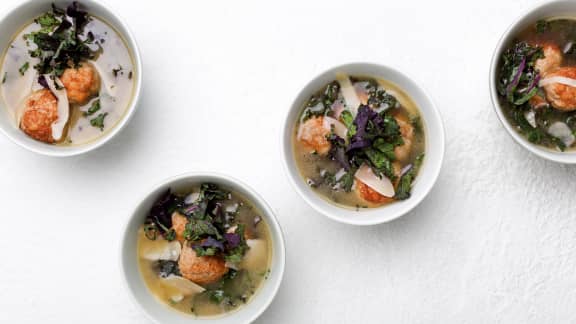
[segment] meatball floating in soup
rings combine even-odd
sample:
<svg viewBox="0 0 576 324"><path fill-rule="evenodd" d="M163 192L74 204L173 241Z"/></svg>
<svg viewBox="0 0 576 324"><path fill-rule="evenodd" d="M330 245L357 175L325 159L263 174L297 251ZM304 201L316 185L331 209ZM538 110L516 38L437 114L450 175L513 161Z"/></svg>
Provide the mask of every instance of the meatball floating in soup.
<svg viewBox="0 0 576 324"><path fill-rule="evenodd" d="M504 113L512 125L531 142L553 150L563 151L575 149L576 136L576 20L562 18L554 19L539 20L519 33L501 57L497 85L500 103Z"/></svg>
<svg viewBox="0 0 576 324"><path fill-rule="evenodd" d="M65 145L84 144L97 138L113 127L123 116L132 99L134 85L132 80L134 73L132 59L124 41L116 31L104 21L88 13L76 2L72 2L67 8L63 9L53 6L20 31L15 37L2 56L0 93L1 99L13 117L16 126L33 139L50 144Z"/></svg>
<svg viewBox="0 0 576 324"><path fill-rule="evenodd" d="M139 230L138 249L140 271L149 290L161 301L180 311L202 317L227 313L250 301L268 275L271 261L271 241L268 226L254 206L241 195L209 183L204 183L179 194L169 190L161 195L150 210L145 222Z"/></svg>
<svg viewBox="0 0 576 324"><path fill-rule="evenodd" d="M310 98L303 109L295 129L293 141L295 158L300 172L307 183L321 196L339 205L347 207L377 207L410 198L411 190L424 156L424 135L419 112L412 100L395 85L383 80L368 77L340 75Z"/></svg>

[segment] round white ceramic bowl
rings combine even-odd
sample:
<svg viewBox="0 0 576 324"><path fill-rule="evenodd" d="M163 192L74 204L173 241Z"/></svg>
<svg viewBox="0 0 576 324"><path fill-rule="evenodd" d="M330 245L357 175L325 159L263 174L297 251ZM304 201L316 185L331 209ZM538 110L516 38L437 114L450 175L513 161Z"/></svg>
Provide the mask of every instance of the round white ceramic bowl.
<svg viewBox="0 0 576 324"><path fill-rule="evenodd" d="M319 212L336 221L354 225L372 225L387 222L397 218L407 213L420 203L431 190L439 175L443 159L445 147L445 138L443 125L441 117L430 96L410 78L394 69L381 65L366 63L352 63L332 68L316 77L305 86L296 97L285 119L281 136L281 145L285 167L291 182L296 190L306 202ZM426 144L425 149L425 159L413 187L412 196L408 199L377 208L356 209L340 207L324 199L306 184L297 167L294 157L292 141L297 121L306 101L315 93L324 86L335 79L337 73L344 73L350 75L370 76L383 79L394 83L410 96L419 108L424 128Z"/></svg>
<svg viewBox="0 0 576 324"><path fill-rule="evenodd" d="M498 98L497 85L497 77L499 66L501 56L517 33L529 26L531 24L535 24L537 20L552 17L563 16L576 17L576 1L570 0L557 0L544 2L529 10L518 17L504 33L497 45L493 55L490 68L489 79L490 94L494 109L500 121L509 134L519 145L540 157L553 161L561 163L572 164L576 164L576 152L572 151L568 152L559 152L531 143L522 135L510 123L504 114Z"/></svg>
<svg viewBox="0 0 576 324"><path fill-rule="evenodd" d="M194 322L208 322L216 324L251 323L269 306L279 289L283 277L285 266L285 245L282 232L272 210L262 197L245 184L231 177L220 174L208 173L187 173L168 179L157 185L141 199L131 215L125 228L124 235L121 245L120 257L123 279L130 294L137 305L156 323L173 324L188 324ZM160 194L170 188L183 190L191 186L204 182L209 182L217 184L239 193L252 202L256 208L262 212L262 216L268 224L272 240L272 259L269 278L263 282L261 286L247 304L228 314L207 318L198 318L175 310L156 299L148 289L138 269L137 244L137 233L139 228L144 222L148 212Z"/></svg>
<svg viewBox="0 0 576 324"><path fill-rule="evenodd" d="M81 154L98 148L120 132L131 118L139 102L142 80L142 62L135 38L123 20L109 8L99 1L85 0L79 0L80 5L92 15L97 17L109 23L123 38L132 56L134 67L133 73L134 87L134 96L122 119L111 129L95 140L82 145L66 146L51 145L37 141L29 137L21 131L13 120L2 98L0 98L0 130L11 140L22 147L37 153L50 156L71 156ZM6 12L0 20L0 53L4 53L15 35L28 23L38 16L50 9L53 2L60 7L65 7L73 1L49 0L27 0L17 7Z"/></svg>

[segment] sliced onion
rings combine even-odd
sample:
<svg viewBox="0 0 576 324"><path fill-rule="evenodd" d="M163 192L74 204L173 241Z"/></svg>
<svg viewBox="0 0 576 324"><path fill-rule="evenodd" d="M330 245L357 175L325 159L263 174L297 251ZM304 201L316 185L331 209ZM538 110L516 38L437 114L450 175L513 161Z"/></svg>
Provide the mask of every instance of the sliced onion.
<svg viewBox="0 0 576 324"><path fill-rule="evenodd" d="M571 130L565 123L561 122L554 122L548 129L548 133L553 136L559 139L568 147L570 147L576 140L576 139Z"/></svg>
<svg viewBox="0 0 576 324"><path fill-rule="evenodd" d="M366 89L368 82L358 82L354 84L354 86L355 90L358 97L362 104L366 105L368 103L369 95Z"/></svg>
<svg viewBox="0 0 576 324"><path fill-rule="evenodd" d="M179 299L179 295L189 296L201 293L205 291L205 288L185 278L175 275L171 274L165 278L160 278L162 284L168 287L173 289L170 294L176 298L174 299Z"/></svg>
<svg viewBox="0 0 576 324"><path fill-rule="evenodd" d="M371 168L364 163L358 170L355 174L355 177L360 181L368 186L380 194L386 197L392 197L395 195L395 191L394 187L392 183L388 178L384 177L380 178L374 174Z"/></svg>
<svg viewBox="0 0 576 324"><path fill-rule="evenodd" d="M571 78L560 76L553 76L544 79L539 82L539 86L542 87L547 85L556 83L561 84L568 85L566 86L576 87L576 80Z"/></svg>
<svg viewBox="0 0 576 324"><path fill-rule="evenodd" d="M57 77L54 81L49 75L44 75L50 90L56 97L58 101L58 115L56 120L52 123L51 128L52 132L52 136L54 140L59 141L62 137L64 133L64 130L69 118L70 109L66 90ZM58 83L58 90L55 83Z"/></svg>
<svg viewBox="0 0 576 324"><path fill-rule="evenodd" d="M345 125L339 121L333 118L326 116L324 117L323 118L323 127L328 130L332 130L332 125L334 128L334 133L345 140L347 137L347 131L348 131Z"/></svg>
<svg viewBox="0 0 576 324"><path fill-rule="evenodd" d="M524 115L525 118L532 127L536 128L537 126L535 117L535 113L533 110L529 110L525 112Z"/></svg>
<svg viewBox="0 0 576 324"><path fill-rule="evenodd" d="M115 94L116 87L114 83L109 76L102 67L101 68L98 62L93 60L89 60L89 61L94 67L98 73L100 78L101 83L100 86L100 94L105 93L106 93L112 97L115 97L116 92Z"/></svg>
<svg viewBox="0 0 576 324"><path fill-rule="evenodd" d="M338 181L346 174L346 170L343 168L341 168L335 175L335 177L334 175L336 181Z"/></svg>
<svg viewBox="0 0 576 324"><path fill-rule="evenodd" d="M180 255L181 251L181 246L180 242L176 241L169 242L169 241L162 239L157 239L152 241L148 240L144 242L146 242L141 248L140 256L144 259L152 261L164 260L177 261Z"/></svg>
<svg viewBox="0 0 576 324"><path fill-rule="evenodd" d="M193 192L186 196L185 200L183 201L187 204L191 204L197 201L200 195L200 193L198 192Z"/></svg>
<svg viewBox="0 0 576 324"><path fill-rule="evenodd" d="M572 48L573 44L573 42L571 41L569 42L564 46L563 51L564 54L568 53Z"/></svg>
<svg viewBox="0 0 576 324"><path fill-rule="evenodd" d="M361 104L361 102L357 94L355 89L350 80L348 76L344 74L337 74L336 78L340 85L341 91L345 101L347 107L351 112L353 116L356 116L358 108Z"/></svg>
<svg viewBox="0 0 576 324"><path fill-rule="evenodd" d="M399 177L401 177L406 174L409 170L411 170L413 165L411 163L403 167L401 171L400 172Z"/></svg>
<svg viewBox="0 0 576 324"><path fill-rule="evenodd" d="M266 241L259 239L249 239L245 241L249 247L239 267L248 271L252 271L256 272L266 270L262 268L265 263L266 265L266 259L268 256L268 250Z"/></svg>
<svg viewBox="0 0 576 324"><path fill-rule="evenodd" d="M341 114L345 109L343 101L340 99L338 99L332 104L331 109L333 112L333 114L334 118L339 119L339 118Z"/></svg>

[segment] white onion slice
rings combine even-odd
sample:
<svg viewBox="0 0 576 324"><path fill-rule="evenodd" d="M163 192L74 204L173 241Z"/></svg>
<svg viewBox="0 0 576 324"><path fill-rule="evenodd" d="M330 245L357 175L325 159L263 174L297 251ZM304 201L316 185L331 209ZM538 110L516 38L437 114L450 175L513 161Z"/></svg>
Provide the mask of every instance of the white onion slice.
<svg viewBox="0 0 576 324"><path fill-rule="evenodd" d="M535 113L533 110L529 110L524 113L525 118L532 127L536 128L537 126L535 117Z"/></svg>
<svg viewBox="0 0 576 324"><path fill-rule="evenodd" d="M341 181L339 180L343 178L342 177L346 174L346 170L343 168L341 168L334 176L336 181Z"/></svg>
<svg viewBox="0 0 576 324"><path fill-rule="evenodd" d="M335 118L338 119L339 119L340 116L345 109L343 102L339 99L338 99L332 104L331 109L333 112Z"/></svg>
<svg viewBox="0 0 576 324"><path fill-rule="evenodd" d="M140 256L144 259L152 261L164 260L177 261L180 255L181 251L181 246L180 242L176 241L170 242L166 240L159 238L153 241L147 241L145 245L143 245L141 249Z"/></svg>
<svg viewBox="0 0 576 324"><path fill-rule="evenodd" d="M539 82L539 86L542 87L551 84L557 83L562 84L573 87L576 87L576 79L560 76L554 76L543 79Z"/></svg>
<svg viewBox="0 0 576 324"><path fill-rule="evenodd" d="M576 139L571 130L565 123L561 122L554 122L548 129L548 133L553 136L559 139L568 147L570 147L576 140Z"/></svg>
<svg viewBox="0 0 576 324"><path fill-rule="evenodd" d="M240 268L250 271L258 272L263 270L262 265L266 264L266 259L268 256L268 251L267 244L264 240L260 239L249 239L245 241L249 248L241 262Z"/></svg>
<svg viewBox="0 0 576 324"><path fill-rule="evenodd" d="M573 42L571 41L569 42L564 46L563 51L564 54L568 53L571 49L573 45Z"/></svg>
<svg viewBox="0 0 576 324"><path fill-rule="evenodd" d="M172 295L178 299L180 295L189 296L201 293L205 291L205 288L185 278L171 274L165 278L160 278L162 284L169 287L177 291L172 291Z"/></svg>
<svg viewBox="0 0 576 324"><path fill-rule="evenodd" d="M374 174L371 168L364 163L357 171L354 176L360 181L368 186L380 194L386 197L392 197L395 195L395 191L394 187L392 183L388 178L384 177L380 178Z"/></svg>
<svg viewBox="0 0 576 324"><path fill-rule="evenodd" d="M348 131L345 125L339 121L333 118L326 116L324 117L323 118L323 127L328 130L331 130L333 125L334 127L334 133L345 140L347 137L347 131Z"/></svg>
<svg viewBox="0 0 576 324"><path fill-rule="evenodd" d="M101 83L100 86L100 94L105 93L106 93L112 97L115 97L116 92L115 89L116 89L115 85L111 80L111 79L107 73L101 68L98 62L93 60L89 60L89 61L94 67L98 73L100 78Z"/></svg>
<svg viewBox="0 0 576 324"><path fill-rule="evenodd" d="M337 74L336 78L340 85L341 91L345 101L347 107L351 112L353 116L356 116L358 108L361 104L360 99L359 99L355 89L347 75L341 74Z"/></svg>
<svg viewBox="0 0 576 324"><path fill-rule="evenodd" d="M70 111L68 99L66 90L57 77L53 81L49 75L44 75L44 79L45 79L48 85L50 90L56 97L58 101L58 115L56 120L52 123L51 128L52 132L52 136L54 140L59 141L62 137L64 133L64 129L68 121ZM55 83L58 83L58 87L61 89L57 89Z"/></svg>

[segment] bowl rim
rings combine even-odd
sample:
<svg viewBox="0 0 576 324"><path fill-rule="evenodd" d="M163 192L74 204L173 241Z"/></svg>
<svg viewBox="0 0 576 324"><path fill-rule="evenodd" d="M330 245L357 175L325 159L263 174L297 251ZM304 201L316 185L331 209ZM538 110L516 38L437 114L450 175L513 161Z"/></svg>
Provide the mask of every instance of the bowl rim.
<svg viewBox="0 0 576 324"><path fill-rule="evenodd" d="M425 199L435 186L441 172L445 156L445 129L442 116L435 102L429 93L418 80L394 67L378 63L357 61L347 63L339 64L323 70L316 74L303 85L295 95L289 107L283 116L282 123L280 130L280 147L284 171L294 189L309 206L319 213L333 220L343 224L359 226L369 226L381 224L393 221L409 213ZM299 171L289 165L288 160L293 158L292 149L285 146L287 130L293 127L294 122L290 118L292 111L301 108L302 104L298 99L316 80L329 73L338 71L340 69L350 68L363 67L387 70L397 75L411 83L414 87L422 96L429 105L430 113L434 115L435 125L438 129L436 136L440 145L430 148L436 150L438 156L437 167L428 172L426 177L430 179L430 184L420 196L416 197L412 197L408 200L410 204L407 208L390 216L382 213L383 216L372 220L368 220L353 216L358 216L356 210L339 207L342 210L348 211L346 217L341 217L331 213L324 209L321 205L335 205L323 199L321 204L318 204L310 197L316 193L303 191L297 183L303 179L298 178ZM381 207L371 208L374 212L385 210L386 206ZM412 97L410 93L402 87L400 87L408 96Z"/></svg>
<svg viewBox="0 0 576 324"><path fill-rule="evenodd" d="M530 142L516 130L512 126L504 114L498 98L496 86L498 67L501 55L505 48L509 39L516 28L528 22L527 17L550 6L557 5L561 3L569 3L569 1L561 0L543 0L524 11L511 22L500 37L494 49L490 65L488 78L490 95L492 106L501 124L506 130L509 135L513 138L514 142L538 157L554 162L565 164L576 164L576 152L557 152L540 146ZM576 11L576 2L572 2L575 9Z"/></svg>
<svg viewBox="0 0 576 324"><path fill-rule="evenodd" d="M95 4L103 9L110 16L115 18L118 22L120 26L116 24L111 24L108 20L104 18L116 31L125 41L128 48L131 51L134 67L138 73L134 73L134 88L132 98L124 114L114 127L101 136L84 144L77 146L66 147L66 149L62 149L58 146L54 145L38 146L30 145L18 136L14 136L2 127L0 127L0 132L6 136L11 141L21 147L34 153L46 156L57 157L70 157L86 153L99 148L116 136L129 122L132 118L136 109L140 103L142 88L142 83L143 65L140 50L133 32L126 22L126 20L108 5L105 1L99 0L79 0L80 3ZM0 23L2 22L15 12L29 5L38 3L38 0L25 0L17 5L6 9L1 12ZM53 1L45 0L46 4ZM117 27L122 27L122 31Z"/></svg>
<svg viewBox="0 0 576 324"><path fill-rule="evenodd" d="M245 323L252 323L265 312L276 297L282 285L284 278L286 263L286 246L284 233L274 211L262 196L244 182L236 178L223 173L217 172L192 171L175 175L165 179L139 192L138 197L129 215L125 220L120 239L119 246L119 253L118 257L119 261L121 281L124 287L125 292L129 295L132 302L138 308L153 322L158 324L163 323L160 319L153 316L138 300L134 292L128 283L127 277L129 274L124 266L125 256L124 252L126 239L130 232L134 230L130 225L133 219L142 215L136 215L141 204L156 190L165 186L169 186L173 183L182 180L206 177L217 179L216 182L220 181L234 184L246 192L248 195L247 199L257 201L262 207L264 216L270 229L272 239L280 245L274 251L278 256L279 263L275 265L275 272L278 278L275 282L265 281L273 285L272 290L268 297L260 308L255 311L246 319ZM220 317L210 318L196 318L190 317L190 321L212 321L217 322ZM235 312L233 312L228 316L234 316ZM179 314L177 311L172 311Z"/></svg>

